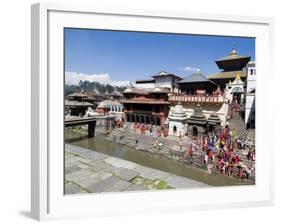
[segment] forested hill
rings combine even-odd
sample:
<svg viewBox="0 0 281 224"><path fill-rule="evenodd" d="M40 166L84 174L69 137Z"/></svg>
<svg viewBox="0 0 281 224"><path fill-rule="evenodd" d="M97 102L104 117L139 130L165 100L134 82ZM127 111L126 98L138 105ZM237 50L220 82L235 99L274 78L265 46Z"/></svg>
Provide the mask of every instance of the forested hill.
<svg viewBox="0 0 281 224"><path fill-rule="evenodd" d="M80 80L79 85L65 85L65 89L64 91L65 95L68 95L75 92L79 92L83 90L85 91L89 91L98 90L98 91L101 95L105 93L106 91L106 90L110 93L114 91L114 88L116 88L116 90L122 93L127 87L124 86L120 87L116 86L112 86L108 84L105 85L98 82L94 82L84 81Z"/></svg>

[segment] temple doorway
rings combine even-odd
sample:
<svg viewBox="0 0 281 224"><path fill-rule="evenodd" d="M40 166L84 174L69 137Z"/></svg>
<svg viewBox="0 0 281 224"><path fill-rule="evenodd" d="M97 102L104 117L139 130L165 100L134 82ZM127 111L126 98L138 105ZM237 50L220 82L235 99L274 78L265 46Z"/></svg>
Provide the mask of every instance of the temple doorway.
<svg viewBox="0 0 281 224"><path fill-rule="evenodd" d="M233 101L239 105L242 103L242 99L243 89L239 87L235 87L232 91L233 97Z"/></svg>
<svg viewBox="0 0 281 224"><path fill-rule="evenodd" d="M209 125L209 132L211 132L211 134L214 130L214 126L213 125Z"/></svg>
<svg viewBox="0 0 281 224"><path fill-rule="evenodd" d="M192 131L192 135L193 137L197 137L198 135L198 131L197 127L193 127Z"/></svg>
<svg viewBox="0 0 281 224"><path fill-rule="evenodd" d="M175 125L173 128L173 134L175 135L177 132L177 127Z"/></svg>
<svg viewBox="0 0 281 224"><path fill-rule="evenodd" d="M156 125L160 126L161 122L160 123L160 118L158 117L156 117Z"/></svg>

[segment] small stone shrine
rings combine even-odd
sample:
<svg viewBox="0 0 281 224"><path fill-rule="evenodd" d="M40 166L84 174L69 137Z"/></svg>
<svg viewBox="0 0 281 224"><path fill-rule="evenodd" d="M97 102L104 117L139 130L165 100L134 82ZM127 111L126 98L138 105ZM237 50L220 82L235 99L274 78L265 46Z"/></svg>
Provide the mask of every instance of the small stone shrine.
<svg viewBox="0 0 281 224"><path fill-rule="evenodd" d="M195 107L194 112L187 121L188 125L187 129L188 135L193 137L202 136L205 132L206 134L207 119L205 115L204 115L202 111L202 106L201 108L200 104L197 104L196 109Z"/></svg>

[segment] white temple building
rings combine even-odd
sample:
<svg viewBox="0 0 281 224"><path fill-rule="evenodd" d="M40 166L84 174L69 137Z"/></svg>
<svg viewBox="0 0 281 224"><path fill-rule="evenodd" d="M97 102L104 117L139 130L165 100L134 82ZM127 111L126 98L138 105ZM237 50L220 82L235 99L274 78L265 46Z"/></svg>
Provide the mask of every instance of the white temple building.
<svg viewBox="0 0 281 224"><path fill-rule="evenodd" d="M187 130L187 122L188 116L185 110L182 105L182 104L179 103L172 109L168 118L169 122L169 135L173 135L182 136L186 134Z"/></svg>
<svg viewBox="0 0 281 224"><path fill-rule="evenodd" d="M247 85L246 94L245 113L245 120L246 126L250 128L254 128L255 126L255 99L256 79L256 71L255 62L252 61L248 63L247 68Z"/></svg>
<svg viewBox="0 0 281 224"><path fill-rule="evenodd" d="M232 83L230 80L228 84L226 84L226 97L231 103L235 97L239 105L243 103L241 102L244 102L245 92L245 84L241 79L240 74L241 73L237 72L235 80Z"/></svg>

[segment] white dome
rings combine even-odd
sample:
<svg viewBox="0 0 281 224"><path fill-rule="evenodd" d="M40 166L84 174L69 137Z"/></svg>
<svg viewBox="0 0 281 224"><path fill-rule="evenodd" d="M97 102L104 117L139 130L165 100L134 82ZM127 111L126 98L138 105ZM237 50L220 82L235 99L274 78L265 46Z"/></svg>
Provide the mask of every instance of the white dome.
<svg viewBox="0 0 281 224"><path fill-rule="evenodd" d="M181 104L177 104L175 107L174 112L177 113L184 113L183 106Z"/></svg>

